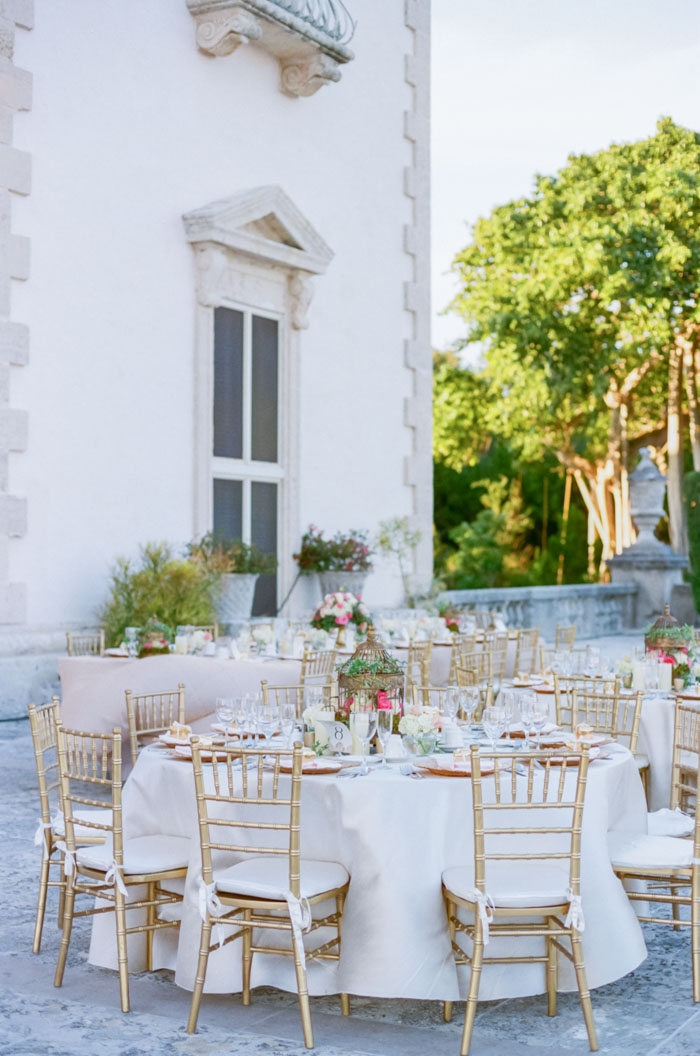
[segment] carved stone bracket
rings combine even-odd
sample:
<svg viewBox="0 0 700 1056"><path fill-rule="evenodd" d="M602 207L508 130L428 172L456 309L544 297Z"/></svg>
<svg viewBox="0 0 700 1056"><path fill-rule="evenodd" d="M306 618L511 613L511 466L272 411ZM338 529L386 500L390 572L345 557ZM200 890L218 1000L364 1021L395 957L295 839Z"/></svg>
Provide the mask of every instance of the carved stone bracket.
<svg viewBox="0 0 700 1056"><path fill-rule="evenodd" d="M339 66L353 59L354 54L346 45L320 28L292 13L285 5L274 0L187 0L187 5L196 23L196 42L200 50L212 56L227 56L245 42L261 47L278 60L280 68L280 90L289 96L304 97L312 95L325 84L339 81L341 77Z"/></svg>

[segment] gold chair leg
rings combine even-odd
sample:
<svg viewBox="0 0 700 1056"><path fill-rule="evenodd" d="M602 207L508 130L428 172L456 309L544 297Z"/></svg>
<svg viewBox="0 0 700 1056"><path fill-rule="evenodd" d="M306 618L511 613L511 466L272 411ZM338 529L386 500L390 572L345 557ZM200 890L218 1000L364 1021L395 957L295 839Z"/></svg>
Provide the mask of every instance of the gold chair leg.
<svg viewBox="0 0 700 1056"><path fill-rule="evenodd" d="M448 921L448 927L451 945L455 942L456 930L454 920L454 913L457 911L455 905L445 896L445 905ZM452 1022L453 1003L450 1000L443 1002L443 1018L444 1022Z"/></svg>
<svg viewBox="0 0 700 1056"><path fill-rule="evenodd" d="M546 968L547 976L548 1016L553 1017L557 1015L557 995L558 971L557 950L551 937L546 937L547 957L547 964ZM548 918L547 923L551 929L555 922L552 918Z"/></svg>
<svg viewBox="0 0 700 1056"><path fill-rule="evenodd" d="M62 881L59 888L59 893L57 923L59 930L63 928L63 918L65 906L65 878L61 872Z"/></svg>
<svg viewBox="0 0 700 1056"><path fill-rule="evenodd" d="M299 1000L305 1046L309 1049L313 1049L314 1045L307 982L306 966L303 946L300 948L292 932L292 939Z"/></svg>
<svg viewBox="0 0 700 1056"><path fill-rule="evenodd" d="M40 952L44 918L46 906L49 876L49 858L44 848L42 855L42 860L39 887L39 891L36 914L34 935L33 942L33 953L37 954Z"/></svg>
<svg viewBox="0 0 700 1056"><path fill-rule="evenodd" d="M54 982L54 987L60 987L62 983L71 936L75 896L74 879L73 875L65 880L65 902L62 934Z"/></svg>
<svg viewBox="0 0 700 1056"><path fill-rule="evenodd" d="M154 881L147 884L147 899L149 903L147 907L147 922L148 929L146 933L146 969L149 973L153 971L153 953L154 927L156 916L155 897L156 885Z"/></svg>
<svg viewBox="0 0 700 1056"><path fill-rule="evenodd" d="M130 1011L128 974L128 960L126 926L126 906L125 899L115 884L115 911L118 963L120 987L121 1009L125 1014Z"/></svg>
<svg viewBox="0 0 700 1056"><path fill-rule="evenodd" d="M471 963L471 971L470 982L465 1013L465 1017L460 1056L468 1056L476 1012L484 948L483 943L483 933L481 921L477 916L476 922Z"/></svg>
<svg viewBox="0 0 700 1056"><path fill-rule="evenodd" d="M242 939L242 1004L247 1007L251 1002L251 993L250 986L252 962L252 928L244 925ZM249 921L251 917L251 910L244 910L243 915L243 921Z"/></svg>
<svg viewBox="0 0 700 1056"><path fill-rule="evenodd" d="M338 954L340 955L342 944L342 918L346 895L344 893L336 895L336 909L338 916L337 928L338 942ZM350 1016L350 999L347 993L340 993L341 1014L344 1016Z"/></svg>
<svg viewBox="0 0 700 1056"><path fill-rule="evenodd" d="M681 931L680 920L680 905L676 902L671 902L672 918L674 922L673 927L674 931ZM678 888L671 886L671 894L673 895L677 894Z"/></svg>
<svg viewBox="0 0 700 1056"><path fill-rule="evenodd" d="M597 1036L589 990L587 984L587 980L580 936L574 928L571 933L571 941L574 964L580 998L591 1051L598 1051L598 1046Z"/></svg>
<svg viewBox="0 0 700 1056"><path fill-rule="evenodd" d="M691 945L693 988L693 1002L696 1003L700 1002L700 901L694 897L691 902Z"/></svg>
<svg viewBox="0 0 700 1056"><path fill-rule="evenodd" d="M206 974L212 925L208 921L202 923L200 942L200 947L195 984L193 990L190 1011L187 1028L187 1032L191 1034L195 1032Z"/></svg>

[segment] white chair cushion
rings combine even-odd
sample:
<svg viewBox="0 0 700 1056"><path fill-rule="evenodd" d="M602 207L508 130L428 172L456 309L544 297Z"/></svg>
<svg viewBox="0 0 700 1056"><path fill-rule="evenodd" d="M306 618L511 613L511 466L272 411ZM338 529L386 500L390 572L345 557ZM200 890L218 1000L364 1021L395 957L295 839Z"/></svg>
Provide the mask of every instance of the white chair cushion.
<svg viewBox="0 0 700 1056"><path fill-rule="evenodd" d="M629 869L640 868L666 870L676 868L688 868L692 864L693 846L691 841L672 837L630 833L614 831L608 834L608 846L612 867Z"/></svg>
<svg viewBox="0 0 700 1056"><path fill-rule="evenodd" d="M509 862L496 861L486 863L486 894L493 900L495 907L508 908L542 907L568 902L567 891L569 884L569 869L550 861ZM442 874L442 882L448 891L467 900L473 900L475 888L473 863L468 866L447 868Z"/></svg>
<svg viewBox="0 0 700 1056"><path fill-rule="evenodd" d="M283 900L289 890L289 862L287 856L262 856L249 858L217 874L215 880L217 890L224 893ZM334 862L300 859L300 897L310 898L343 886L349 881L349 874L343 866Z"/></svg>
<svg viewBox="0 0 700 1056"><path fill-rule="evenodd" d="M668 836L679 837L691 835L694 831L695 825L695 819L684 813L677 808L673 810L664 808L647 814L647 830L649 836Z"/></svg>
<svg viewBox="0 0 700 1056"><path fill-rule="evenodd" d="M75 840L79 842L84 839L99 840L105 840L109 834L99 829L95 829L79 824L81 820L95 821L112 827L112 811L108 808L86 808L73 811ZM53 833L62 839L65 835L65 823L63 814L59 813L53 825Z"/></svg>
<svg viewBox="0 0 700 1056"><path fill-rule="evenodd" d="M158 835L124 840L123 874L141 874L178 869L187 867L190 855L190 840L185 837ZM76 855L79 864L94 869L107 871L112 863L113 855L111 838L104 844L79 848Z"/></svg>

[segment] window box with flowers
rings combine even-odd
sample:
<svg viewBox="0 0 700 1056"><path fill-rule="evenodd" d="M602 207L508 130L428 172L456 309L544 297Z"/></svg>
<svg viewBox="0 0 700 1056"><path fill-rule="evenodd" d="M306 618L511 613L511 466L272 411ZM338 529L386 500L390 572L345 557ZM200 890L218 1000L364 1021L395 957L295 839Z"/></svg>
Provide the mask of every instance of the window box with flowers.
<svg viewBox="0 0 700 1056"><path fill-rule="evenodd" d="M321 591L324 596L341 592L349 592L360 598L367 576L372 569L372 552L368 544L366 532L353 530L347 533L338 532L332 538L324 538L323 532L311 524L302 537L299 552L293 555L298 565L300 574L318 573Z"/></svg>

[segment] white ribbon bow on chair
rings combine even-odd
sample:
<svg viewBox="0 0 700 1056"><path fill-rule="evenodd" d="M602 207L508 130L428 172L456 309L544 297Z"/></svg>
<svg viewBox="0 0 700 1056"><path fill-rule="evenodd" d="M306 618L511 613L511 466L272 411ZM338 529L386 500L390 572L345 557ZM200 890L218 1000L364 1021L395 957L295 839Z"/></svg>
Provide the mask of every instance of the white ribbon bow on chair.
<svg viewBox="0 0 700 1056"><path fill-rule="evenodd" d="M46 830L53 831L53 822L44 823L41 819L38 819L38 827L35 832L33 841L35 846L39 846L44 845L48 855L49 851L49 842L46 835Z"/></svg>
<svg viewBox="0 0 700 1056"><path fill-rule="evenodd" d="M484 945L488 945L490 940L490 925L494 917L495 905L491 896L484 892L475 889L468 893L468 898L473 900L477 903L478 909L478 915L482 922L483 940Z"/></svg>
<svg viewBox="0 0 700 1056"><path fill-rule="evenodd" d="M570 887L567 891L567 898L569 901L569 907L565 921L565 927L572 927L582 933L585 929L585 924L582 905L582 900L580 895L575 895Z"/></svg>
<svg viewBox="0 0 700 1056"><path fill-rule="evenodd" d="M75 870L76 864L75 853L68 850L65 841L61 840L62 841L57 841L56 846L64 855L63 870L65 876L71 876Z"/></svg>
<svg viewBox="0 0 700 1056"><path fill-rule="evenodd" d="M203 881L199 886L198 899L200 916L203 922L207 922L209 916L214 917L220 917L229 912L229 907L224 906L221 902L216 892L216 884L213 882L207 886ZM224 936L224 928L220 925L214 925L213 930L217 938L219 947L223 946Z"/></svg>
<svg viewBox="0 0 700 1056"><path fill-rule="evenodd" d="M309 931L312 921L312 917L310 905L307 898L302 899L298 898L288 889L285 897L288 907L293 936L295 944L303 957L304 955L303 934Z"/></svg>
<svg viewBox="0 0 700 1056"><path fill-rule="evenodd" d="M126 897L127 893L127 889L122 874L123 867L118 865L113 858L111 863L105 874L105 884L115 883L121 894Z"/></svg>

